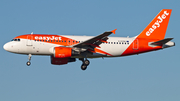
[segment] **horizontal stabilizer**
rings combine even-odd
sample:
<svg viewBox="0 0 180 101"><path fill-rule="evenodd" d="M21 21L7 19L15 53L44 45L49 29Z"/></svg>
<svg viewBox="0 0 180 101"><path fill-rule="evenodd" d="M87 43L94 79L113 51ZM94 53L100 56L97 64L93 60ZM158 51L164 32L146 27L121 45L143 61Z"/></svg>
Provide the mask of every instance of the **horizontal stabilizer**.
<svg viewBox="0 0 180 101"><path fill-rule="evenodd" d="M167 38L159 41L153 42L149 45L152 45L161 46L165 44L174 38Z"/></svg>

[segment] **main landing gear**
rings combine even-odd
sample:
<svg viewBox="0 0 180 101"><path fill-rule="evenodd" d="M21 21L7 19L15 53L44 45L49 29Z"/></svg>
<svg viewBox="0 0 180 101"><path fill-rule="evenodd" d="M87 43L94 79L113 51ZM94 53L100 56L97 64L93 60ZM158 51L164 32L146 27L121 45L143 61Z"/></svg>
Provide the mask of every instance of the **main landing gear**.
<svg viewBox="0 0 180 101"><path fill-rule="evenodd" d="M30 67L31 61L30 63L31 57L33 55L29 54L28 60L30 60L26 63L28 67L29 65Z"/></svg>
<svg viewBox="0 0 180 101"><path fill-rule="evenodd" d="M79 60L81 60L83 62L81 66L82 71L83 70L86 70L88 65L90 64L90 61L86 59L84 61L84 58L80 58Z"/></svg>

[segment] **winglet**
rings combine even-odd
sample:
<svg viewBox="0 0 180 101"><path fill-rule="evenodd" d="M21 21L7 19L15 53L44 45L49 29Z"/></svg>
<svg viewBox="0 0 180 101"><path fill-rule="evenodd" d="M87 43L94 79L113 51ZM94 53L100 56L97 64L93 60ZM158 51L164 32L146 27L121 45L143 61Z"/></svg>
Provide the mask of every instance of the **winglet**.
<svg viewBox="0 0 180 101"><path fill-rule="evenodd" d="M115 31L118 29L113 29L115 30L110 31L115 34Z"/></svg>

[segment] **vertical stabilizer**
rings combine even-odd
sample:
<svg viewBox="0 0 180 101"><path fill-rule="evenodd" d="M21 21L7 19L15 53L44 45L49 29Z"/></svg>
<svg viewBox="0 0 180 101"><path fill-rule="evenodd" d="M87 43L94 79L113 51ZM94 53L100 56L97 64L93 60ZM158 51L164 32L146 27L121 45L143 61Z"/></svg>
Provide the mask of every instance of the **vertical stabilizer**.
<svg viewBox="0 0 180 101"><path fill-rule="evenodd" d="M164 39L166 31L170 17L171 13L172 10L170 9L164 9L160 11L160 12L150 23L137 37L137 38L141 38L156 39Z"/></svg>

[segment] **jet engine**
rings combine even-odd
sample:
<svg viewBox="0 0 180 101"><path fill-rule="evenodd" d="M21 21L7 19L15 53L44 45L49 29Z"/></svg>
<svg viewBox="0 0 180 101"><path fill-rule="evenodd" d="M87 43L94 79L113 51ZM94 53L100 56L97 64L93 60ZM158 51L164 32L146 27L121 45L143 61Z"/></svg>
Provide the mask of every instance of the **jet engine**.
<svg viewBox="0 0 180 101"><path fill-rule="evenodd" d="M51 64L57 65L61 65L66 64L69 62L74 62L77 60L75 58L71 58L71 56L79 55L78 52L74 51L72 48L68 47L54 47L54 55L51 56Z"/></svg>

